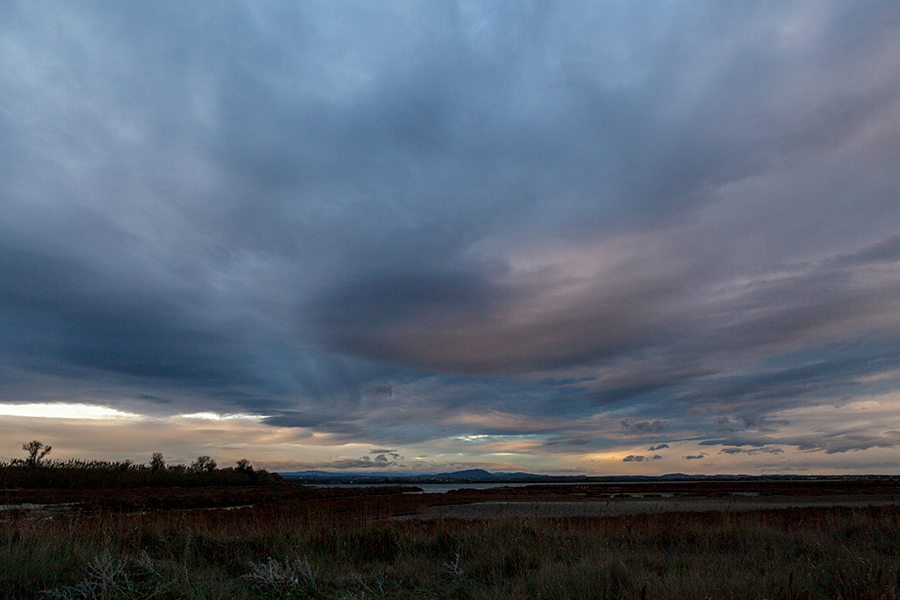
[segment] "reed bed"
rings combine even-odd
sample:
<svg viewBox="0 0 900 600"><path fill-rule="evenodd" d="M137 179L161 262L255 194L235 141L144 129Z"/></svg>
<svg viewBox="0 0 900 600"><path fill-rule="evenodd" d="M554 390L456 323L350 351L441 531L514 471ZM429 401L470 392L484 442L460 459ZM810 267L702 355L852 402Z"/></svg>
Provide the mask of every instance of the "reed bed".
<svg viewBox="0 0 900 600"><path fill-rule="evenodd" d="M790 509L744 512L646 514L603 518L506 518L472 521L446 519L429 521L383 519L372 507L355 513L333 511L327 504L286 503L278 506L208 511L160 511L141 514L109 513L42 518L20 515L0 521L0 588L11 598L101 599L287 599L298 598L343 599L406 598L515 599L626 598L697 599L713 598L770 599L896 599L900 593L900 509L895 507Z"/></svg>

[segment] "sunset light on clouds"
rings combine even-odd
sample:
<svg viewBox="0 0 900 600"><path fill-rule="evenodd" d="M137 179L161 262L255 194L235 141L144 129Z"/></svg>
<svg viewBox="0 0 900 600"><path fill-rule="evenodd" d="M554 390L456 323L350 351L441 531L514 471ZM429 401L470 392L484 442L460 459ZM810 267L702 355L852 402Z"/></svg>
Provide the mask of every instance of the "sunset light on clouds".
<svg viewBox="0 0 900 600"><path fill-rule="evenodd" d="M465 469L591 474L738 473L896 473L900 467L900 5L895 1L800 0L781 2L227 2L223 3L3 2L0 18L0 460L21 456L21 444L35 438L53 446L53 456L148 461L155 451L178 463L209 454L223 466L244 457L269 469L415 473Z"/></svg>

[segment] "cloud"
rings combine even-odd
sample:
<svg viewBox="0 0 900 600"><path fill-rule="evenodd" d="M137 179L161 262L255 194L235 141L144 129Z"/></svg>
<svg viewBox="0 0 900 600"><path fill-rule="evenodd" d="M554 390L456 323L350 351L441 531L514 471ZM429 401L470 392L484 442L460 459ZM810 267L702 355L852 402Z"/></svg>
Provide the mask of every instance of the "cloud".
<svg viewBox="0 0 900 600"><path fill-rule="evenodd" d="M742 450L744 449L739 448L724 448L718 453L722 454L726 454L728 455L739 454L745 451Z"/></svg>
<svg viewBox="0 0 900 600"><path fill-rule="evenodd" d="M724 446L723 452L727 454L735 454L746 448L744 452L753 454L764 453L781 454L783 446L792 446L801 451L808 452L823 452L828 455L879 448L895 448L900 446L900 432L893 429L885 429L885 425L893 424L894 418L887 406L894 406L890 404L885 406L880 406L869 415L863 410L848 413L856 422L850 427L835 418L834 423L829 418L821 430L813 432L775 431L759 434L749 433L740 433L728 434L724 437L713 437L698 442L704 446ZM841 409L836 407L827 411L819 410L825 413L835 412L841 415Z"/></svg>
<svg viewBox="0 0 900 600"><path fill-rule="evenodd" d="M704 453L700 453L702 454L694 455L687 455L683 457L686 460L697 460L705 458L708 455Z"/></svg>
<svg viewBox="0 0 900 600"><path fill-rule="evenodd" d="M659 460L663 458L659 455L655 455L648 457L641 455L630 455L622 459L623 462L643 462L646 460Z"/></svg>
<svg viewBox="0 0 900 600"><path fill-rule="evenodd" d="M386 464L396 464L395 461L401 460L405 459L396 450L376 450L370 450L370 454L375 456L374 461Z"/></svg>
<svg viewBox="0 0 900 600"><path fill-rule="evenodd" d="M892 2L799 1L719 6L660 1L639 7L582 2L496 7L414 4L388 10L365 3L198 7L5 5L0 23L0 376L0 402L66 401L101 404L154 418L195 412L254 414L267 426L371 448L406 447L474 435L523 436L558 462L590 447L614 448L625 435L693 439L728 448L780 447L832 453L894 447L895 439L876 426L800 433L805 420L782 412L900 390L900 377L879 377L900 368L900 243L897 232L900 61L895 42L900 32Z"/></svg>
<svg viewBox="0 0 900 600"><path fill-rule="evenodd" d="M651 422L641 422L633 423L627 420L623 420L621 423L622 429L629 434L639 434L660 433L664 431L666 426L665 422L658 420Z"/></svg>
<svg viewBox="0 0 900 600"><path fill-rule="evenodd" d="M348 458L322 462L308 463L303 463L304 469L319 470L360 470L379 469L399 466L397 462L389 460L382 455L380 455L374 459L366 455L356 459Z"/></svg>
<svg viewBox="0 0 900 600"><path fill-rule="evenodd" d="M655 451L663 449L668 449L670 445L666 444L660 444L658 445L649 447L647 451Z"/></svg>
<svg viewBox="0 0 900 600"><path fill-rule="evenodd" d="M173 400L149 394L142 393L137 395L137 399L145 402L149 402L162 405L169 404L173 403Z"/></svg>
<svg viewBox="0 0 900 600"><path fill-rule="evenodd" d="M577 447L589 445L593 442L590 439L577 437L564 437L554 436L548 438L543 444L543 446L572 446Z"/></svg>
<svg viewBox="0 0 900 600"><path fill-rule="evenodd" d="M733 455L738 454L742 454L754 455L759 453L776 454L784 454L783 448L777 447L763 446L765 447L746 449L735 447L727 447L720 450L719 454Z"/></svg>

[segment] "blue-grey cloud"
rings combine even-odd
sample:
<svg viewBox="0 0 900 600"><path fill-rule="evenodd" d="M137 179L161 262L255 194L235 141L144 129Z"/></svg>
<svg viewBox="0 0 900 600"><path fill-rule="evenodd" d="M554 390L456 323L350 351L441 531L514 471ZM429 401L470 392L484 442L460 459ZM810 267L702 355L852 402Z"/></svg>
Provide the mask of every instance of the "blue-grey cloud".
<svg viewBox="0 0 900 600"><path fill-rule="evenodd" d="M580 437L572 437L550 436L543 444L544 447L557 446L567 446L578 447L590 445L593 442L589 439Z"/></svg>
<svg viewBox="0 0 900 600"><path fill-rule="evenodd" d="M663 457L659 455L654 455L649 457L642 455L629 455L621 460L624 462L642 462L650 460L659 460Z"/></svg>
<svg viewBox="0 0 900 600"><path fill-rule="evenodd" d="M743 449L748 453L756 454L760 452L781 453L781 446L793 446L802 451L823 451L827 454L836 454L873 448L897 448L900 444L900 432L892 430L880 432L877 428L865 429L855 427L839 429L835 431L797 435L772 434L768 435L731 435L727 437L717 437L701 441L700 444L706 446L724 446L723 451L727 454Z"/></svg>
<svg viewBox="0 0 900 600"><path fill-rule="evenodd" d="M894 438L875 431L844 432L831 439L780 440L778 410L900 389L900 280L898 235L900 61L895 53L900 21L894 2L798 1L711 6L674 2L637 7L580 2L482 6L466 2L411 2L385 7L360 2L215 6L7 3L0 10L0 371L0 402L59 397L60 389L112 405L146 405L153 414L203 409L257 413L270 425L312 430L384 448L461 434L537 436L552 451L606 446L622 436L698 436L727 448L793 446L828 452L892 446ZM528 418L479 422L451 417L477 408ZM605 410L618 416L575 426ZM719 424L695 415L721 415Z"/></svg>
<svg viewBox="0 0 900 600"><path fill-rule="evenodd" d="M662 432L665 430L666 426L665 422L658 420L651 422L641 422L633 423L627 420L623 420L620 425L624 431L629 434L657 434Z"/></svg>
<svg viewBox="0 0 900 600"><path fill-rule="evenodd" d="M775 454L784 454L783 448L771 446L764 446L757 448L745 449L737 447L727 447L720 450L719 454L733 455L742 453L752 455L760 453Z"/></svg>

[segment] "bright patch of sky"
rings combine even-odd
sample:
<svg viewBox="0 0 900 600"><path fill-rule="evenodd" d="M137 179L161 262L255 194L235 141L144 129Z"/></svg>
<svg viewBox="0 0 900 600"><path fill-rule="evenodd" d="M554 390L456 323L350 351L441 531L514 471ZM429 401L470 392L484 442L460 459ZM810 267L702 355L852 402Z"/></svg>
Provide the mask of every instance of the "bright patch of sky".
<svg viewBox="0 0 900 600"><path fill-rule="evenodd" d="M0 416L9 416L56 419L80 419L99 420L136 419L142 417L140 415L108 407L82 404L71 404L53 403L51 404L0 404Z"/></svg>

